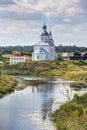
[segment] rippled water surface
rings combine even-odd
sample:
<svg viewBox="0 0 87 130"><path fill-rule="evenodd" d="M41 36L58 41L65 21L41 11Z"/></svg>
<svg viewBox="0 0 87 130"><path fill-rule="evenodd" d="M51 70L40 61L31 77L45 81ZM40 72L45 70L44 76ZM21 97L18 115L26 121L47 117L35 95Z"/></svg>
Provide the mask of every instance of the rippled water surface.
<svg viewBox="0 0 87 130"><path fill-rule="evenodd" d="M49 82L49 84L45 85L40 85L35 87L29 86L28 86L23 90L19 91L15 91L15 92L9 95L4 97L5 98L0 99L0 130L56 130L54 126L50 120L50 113L57 109L58 108L64 103L65 103L67 99L66 96L63 95L62 92L66 93L65 90L65 89L67 86L70 90L70 82L66 81L56 78L46 78L28 77L22 77L23 79L28 80L43 80ZM84 89L80 91L77 91L77 93L83 93L87 90ZM72 93L72 97L75 92L74 90L73 90Z"/></svg>

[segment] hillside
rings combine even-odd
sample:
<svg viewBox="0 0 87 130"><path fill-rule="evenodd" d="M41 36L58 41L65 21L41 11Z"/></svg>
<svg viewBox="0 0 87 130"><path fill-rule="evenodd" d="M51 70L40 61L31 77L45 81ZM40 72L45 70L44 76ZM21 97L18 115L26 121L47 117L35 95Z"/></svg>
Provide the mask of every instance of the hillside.
<svg viewBox="0 0 87 130"><path fill-rule="evenodd" d="M17 80L9 76L0 76L0 98L9 93L13 92L18 82L17 81Z"/></svg>
<svg viewBox="0 0 87 130"><path fill-rule="evenodd" d="M4 73L14 75L25 75L40 76L54 76L67 79L72 80L84 81L87 82L87 61L41 61L37 62L35 61L31 61L29 62L21 63L13 65L6 65L5 63L4 67L1 67L2 71L2 73Z"/></svg>

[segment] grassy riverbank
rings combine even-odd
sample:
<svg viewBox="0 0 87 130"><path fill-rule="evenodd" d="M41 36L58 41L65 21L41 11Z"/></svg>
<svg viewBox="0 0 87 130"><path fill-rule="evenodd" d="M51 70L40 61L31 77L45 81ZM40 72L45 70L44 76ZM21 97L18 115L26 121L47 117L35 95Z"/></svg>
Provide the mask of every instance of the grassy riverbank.
<svg viewBox="0 0 87 130"><path fill-rule="evenodd" d="M52 114L52 119L54 123L56 126L57 130L87 130L87 94L85 94L82 96L75 95L75 96L72 102L68 103L64 104L66 105L61 106L61 108L59 110Z"/></svg>
<svg viewBox="0 0 87 130"><path fill-rule="evenodd" d="M7 94L12 93L10 92L14 92L16 85L17 87L18 81L12 77L8 76L0 76L0 98Z"/></svg>
<svg viewBox="0 0 87 130"><path fill-rule="evenodd" d="M70 80L75 80L85 82L87 82L87 61L41 61L37 62L35 61L31 61L29 62L21 63L13 65L8 65L4 64L6 65L2 67L1 66L2 72L3 73L14 75L25 75L40 76L47 76L45 77L49 76L53 77L54 76L67 79Z"/></svg>

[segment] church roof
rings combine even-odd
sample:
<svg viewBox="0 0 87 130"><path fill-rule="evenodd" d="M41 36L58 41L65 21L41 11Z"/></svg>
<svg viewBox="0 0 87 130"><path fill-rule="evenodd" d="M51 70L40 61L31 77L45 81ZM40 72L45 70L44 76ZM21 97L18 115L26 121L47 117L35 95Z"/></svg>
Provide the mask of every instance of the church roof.
<svg viewBox="0 0 87 130"><path fill-rule="evenodd" d="M55 46L53 42L39 42L34 45L35 46Z"/></svg>
<svg viewBox="0 0 87 130"><path fill-rule="evenodd" d="M35 53L39 53L42 54L40 53L44 54L44 53L48 54L48 53L44 48L40 47Z"/></svg>
<svg viewBox="0 0 87 130"><path fill-rule="evenodd" d="M44 46L49 46L49 43L47 42L39 42L34 45L35 46L41 45Z"/></svg>
<svg viewBox="0 0 87 130"><path fill-rule="evenodd" d="M43 31L45 32L42 32L41 36L49 36L49 33L47 31Z"/></svg>

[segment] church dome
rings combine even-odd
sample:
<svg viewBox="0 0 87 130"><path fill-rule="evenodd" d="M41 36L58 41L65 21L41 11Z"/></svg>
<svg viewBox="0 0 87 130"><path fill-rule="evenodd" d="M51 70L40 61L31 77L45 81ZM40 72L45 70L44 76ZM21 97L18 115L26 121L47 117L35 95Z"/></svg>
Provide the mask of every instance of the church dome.
<svg viewBox="0 0 87 130"><path fill-rule="evenodd" d="M48 27L44 24L42 28L45 29Z"/></svg>
<svg viewBox="0 0 87 130"><path fill-rule="evenodd" d="M49 33L47 31L43 31L45 32L42 32L41 36L49 36Z"/></svg>
<svg viewBox="0 0 87 130"><path fill-rule="evenodd" d="M45 22L43 26L42 29L43 27L43 32L42 32L41 36L49 36L49 33L46 31L47 27L45 24Z"/></svg>

